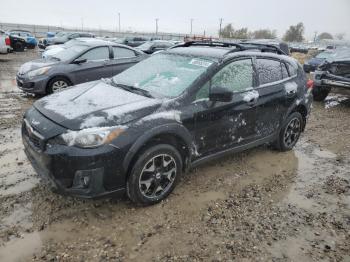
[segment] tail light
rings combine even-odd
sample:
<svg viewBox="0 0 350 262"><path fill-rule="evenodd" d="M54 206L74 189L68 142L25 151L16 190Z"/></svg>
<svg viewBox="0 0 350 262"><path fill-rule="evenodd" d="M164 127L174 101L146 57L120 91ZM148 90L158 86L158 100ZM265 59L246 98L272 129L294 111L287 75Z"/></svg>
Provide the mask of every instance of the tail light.
<svg viewBox="0 0 350 262"><path fill-rule="evenodd" d="M10 38L7 36L5 39L5 45L10 46Z"/></svg>
<svg viewBox="0 0 350 262"><path fill-rule="evenodd" d="M312 89L314 86L314 81L310 79L309 79L306 84L306 85L308 89Z"/></svg>

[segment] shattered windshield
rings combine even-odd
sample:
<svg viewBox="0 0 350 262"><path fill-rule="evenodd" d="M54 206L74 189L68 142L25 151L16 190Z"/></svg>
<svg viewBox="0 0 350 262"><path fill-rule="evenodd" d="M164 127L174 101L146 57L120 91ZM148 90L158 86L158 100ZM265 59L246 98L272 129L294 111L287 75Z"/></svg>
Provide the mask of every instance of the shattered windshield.
<svg viewBox="0 0 350 262"><path fill-rule="evenodd" d="M117 84L134 87L145 90L151 93L155 93L167 97L175 97L179 95L195 81L201 74L205 72L210 65L215 61L201 58L169 54L157 54L139 63L125 71L117 75L113 78L113 82Z"/></svg>

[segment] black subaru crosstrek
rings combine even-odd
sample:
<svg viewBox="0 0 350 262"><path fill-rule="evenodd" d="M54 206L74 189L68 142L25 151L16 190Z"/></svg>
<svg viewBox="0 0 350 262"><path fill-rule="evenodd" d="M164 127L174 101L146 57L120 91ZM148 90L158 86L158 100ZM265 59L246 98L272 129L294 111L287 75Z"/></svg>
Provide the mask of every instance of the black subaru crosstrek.
<svg viewBox="0 0 350 262"><path fill-rule="evenodd" d="M308 82L300 64L274 46L255 44L236 44L216 42L189 42L152 56L110 79L81 84L66 90L38 100L25 114L22 129L22 135L26 153L33 166L55 191L65 194L91 198L124 194L126 192L130 199L139 204L153 204L168 196L186 170L203 162L230 153L234 153L266 143L272 144L281 151L291 150L304 129L312 100L312 82Z"/></svg>

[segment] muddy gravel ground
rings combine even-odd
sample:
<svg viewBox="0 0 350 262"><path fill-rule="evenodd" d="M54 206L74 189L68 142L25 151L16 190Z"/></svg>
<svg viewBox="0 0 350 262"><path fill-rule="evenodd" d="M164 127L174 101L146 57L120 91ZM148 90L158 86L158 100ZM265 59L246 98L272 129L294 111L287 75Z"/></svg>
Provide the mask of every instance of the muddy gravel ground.
<svg viewBox="0 0 350 262"><path fill-rule="evenodd" d="M19 65L38 56L38 51L34 51L0 56L0 261L238 261L350 261L350 96L345 93L331 94L325 103L315 103L304 134L293 151L281 153L265 146L210 162L186 174L175 190L166 201L152 207L137 207L126 199L82 200L53 194L43 185L25 157L20 135L20 125L22 114L35 100L17 90L14 78Z"/></svg>

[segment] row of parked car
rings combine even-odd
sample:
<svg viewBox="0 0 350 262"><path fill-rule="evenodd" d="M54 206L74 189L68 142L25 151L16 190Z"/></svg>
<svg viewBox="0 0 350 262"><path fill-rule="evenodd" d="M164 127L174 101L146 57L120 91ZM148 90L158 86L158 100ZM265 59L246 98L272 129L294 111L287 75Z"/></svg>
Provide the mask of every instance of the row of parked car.
<svg viewBox="0 0 350 262"><path fill-rule="evenodd" d="M32 49L36 47L38 42L36 38L29 31L21 30L14 30L6 31L0 30L0 53L8 53L12 51L15 51L20 52L25 50L25 48Z"/></svg>

